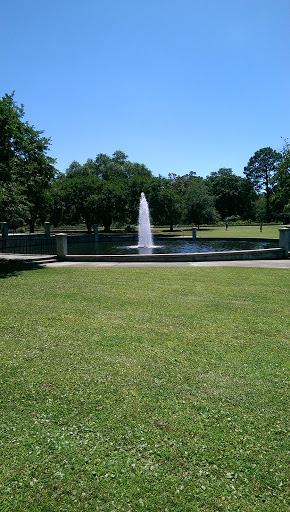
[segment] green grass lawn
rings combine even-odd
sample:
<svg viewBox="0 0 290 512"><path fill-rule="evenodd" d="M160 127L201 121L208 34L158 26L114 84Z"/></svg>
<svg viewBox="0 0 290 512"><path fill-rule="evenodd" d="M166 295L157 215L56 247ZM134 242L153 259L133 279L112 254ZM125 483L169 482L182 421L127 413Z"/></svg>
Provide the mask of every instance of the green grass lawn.
<svg viewBox="0 0 290 512"><path fill-rule="evenodd" d="M279 238L279 228L284 227L281 225L263 225L261 232L259 225L249 226L239 226L229 225L227 231L225 225L221 226L201 226L199 231L197 229L197 236L204 237L250 237ZM176 236L192 236L192 227L188 226L180 226L174 227L174 231L170 233L169 226L153 226L152 229L153 233L157 235ZM86 229L85 225L79 225L81 226L59 228L53 230L54 232L67 231L69 232L78 229L83 229L86 233ZM123 228L118 230L113 229L111 233L126 235ZM110 236L110 233L104 233L102 227L99 232L104 236ZM138 226L132 226L135 230L136 235L138 231ZM43 234L43 228L38 232Z"/></svg>
<svg viewBox="0 0 290 512"><path fill-rule="evenodd" d="M1 332L0 512L113 511L182 512L270 512L287 510L287 433L289 420L287 406L287 345L289 338L289 271L282 269L221 268L102 268L25 269L0 263Z"/></svg>
<svg viewBox="0 0 290 512"><path fill-rule="evenodd" d="M207 226L208 227L202 226L196 232L197 236L204 237L220 237L224 238L229 237L244 237L275 238L279 238L279 228L284 227L281 225L273 225L263 226L260 232L260 226L233 226L229 225L228 229L224 226L215 227ZM192 228L186 227L180 227L174 228L174 232L170 232L168 228L159 228L157 227L153 229L155 234L169 235L180 236L192 236Z"/></svg>

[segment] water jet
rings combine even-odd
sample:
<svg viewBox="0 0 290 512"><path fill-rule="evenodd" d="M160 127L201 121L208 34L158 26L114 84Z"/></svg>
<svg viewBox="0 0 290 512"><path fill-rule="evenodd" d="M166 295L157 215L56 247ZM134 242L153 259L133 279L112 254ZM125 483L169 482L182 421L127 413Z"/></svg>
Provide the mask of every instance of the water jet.
<svg viewBox="0 0 290 512"><path fill-rule="evenodd" d="M138 248L151 249L153 246L153 240L150 221L149 206L144 193L142 191L141 195L139 209L139 214L138 227L139 225L138 234Z"/></svg>

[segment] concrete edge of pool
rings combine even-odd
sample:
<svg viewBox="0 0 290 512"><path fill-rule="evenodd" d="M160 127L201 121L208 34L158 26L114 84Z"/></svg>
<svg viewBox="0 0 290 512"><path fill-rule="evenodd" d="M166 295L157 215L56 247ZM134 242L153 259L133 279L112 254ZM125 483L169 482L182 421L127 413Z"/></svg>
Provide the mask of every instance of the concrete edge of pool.
<svg viewBox="0 0 290 512"><path fill-rule="evenodd" d="M288 258L288 252L286 252L284 248L272 248L268 249L247 250L229 251L206 252L198 253L179 253L157 254L128 254L122 255L118 254L102 255L58 255L58 261L79 262L151 262L186 262L209 261L230 261L239 260L272 259L283 259Z"/></svg>

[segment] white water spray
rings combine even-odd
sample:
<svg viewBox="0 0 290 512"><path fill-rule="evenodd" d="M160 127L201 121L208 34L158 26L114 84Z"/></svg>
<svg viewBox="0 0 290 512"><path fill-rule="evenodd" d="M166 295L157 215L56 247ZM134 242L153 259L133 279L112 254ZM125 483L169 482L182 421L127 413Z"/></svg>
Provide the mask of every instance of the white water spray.
<svg viewBox="0 0 290 512"><path fill-rule="evenodd" d="M139 220L138 243L138 247L149 248L153 247L153 240L151 230L149 210L148 203L146 199L145 194L142 192L141 194L139 210Z"/></svg>

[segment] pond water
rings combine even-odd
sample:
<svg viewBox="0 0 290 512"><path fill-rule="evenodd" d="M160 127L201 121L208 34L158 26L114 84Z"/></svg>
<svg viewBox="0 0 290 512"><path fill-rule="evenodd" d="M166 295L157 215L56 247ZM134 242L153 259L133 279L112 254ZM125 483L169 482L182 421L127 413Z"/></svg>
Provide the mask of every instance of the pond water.
<svg viewBox="0 0 290 512"><path fill-rule="evenodd" d="M157 254L180 253L196 253L205 252L228 251L240 250L263 249L277 247L277 241L238 240L229 240L225 239L217 240L200 240L178 239L171 240L155 239L153 248L138 248L137 243L132 242L109 242L83 243L68 243L68 254L94 254L98 255L121 254Z"/></svg>

